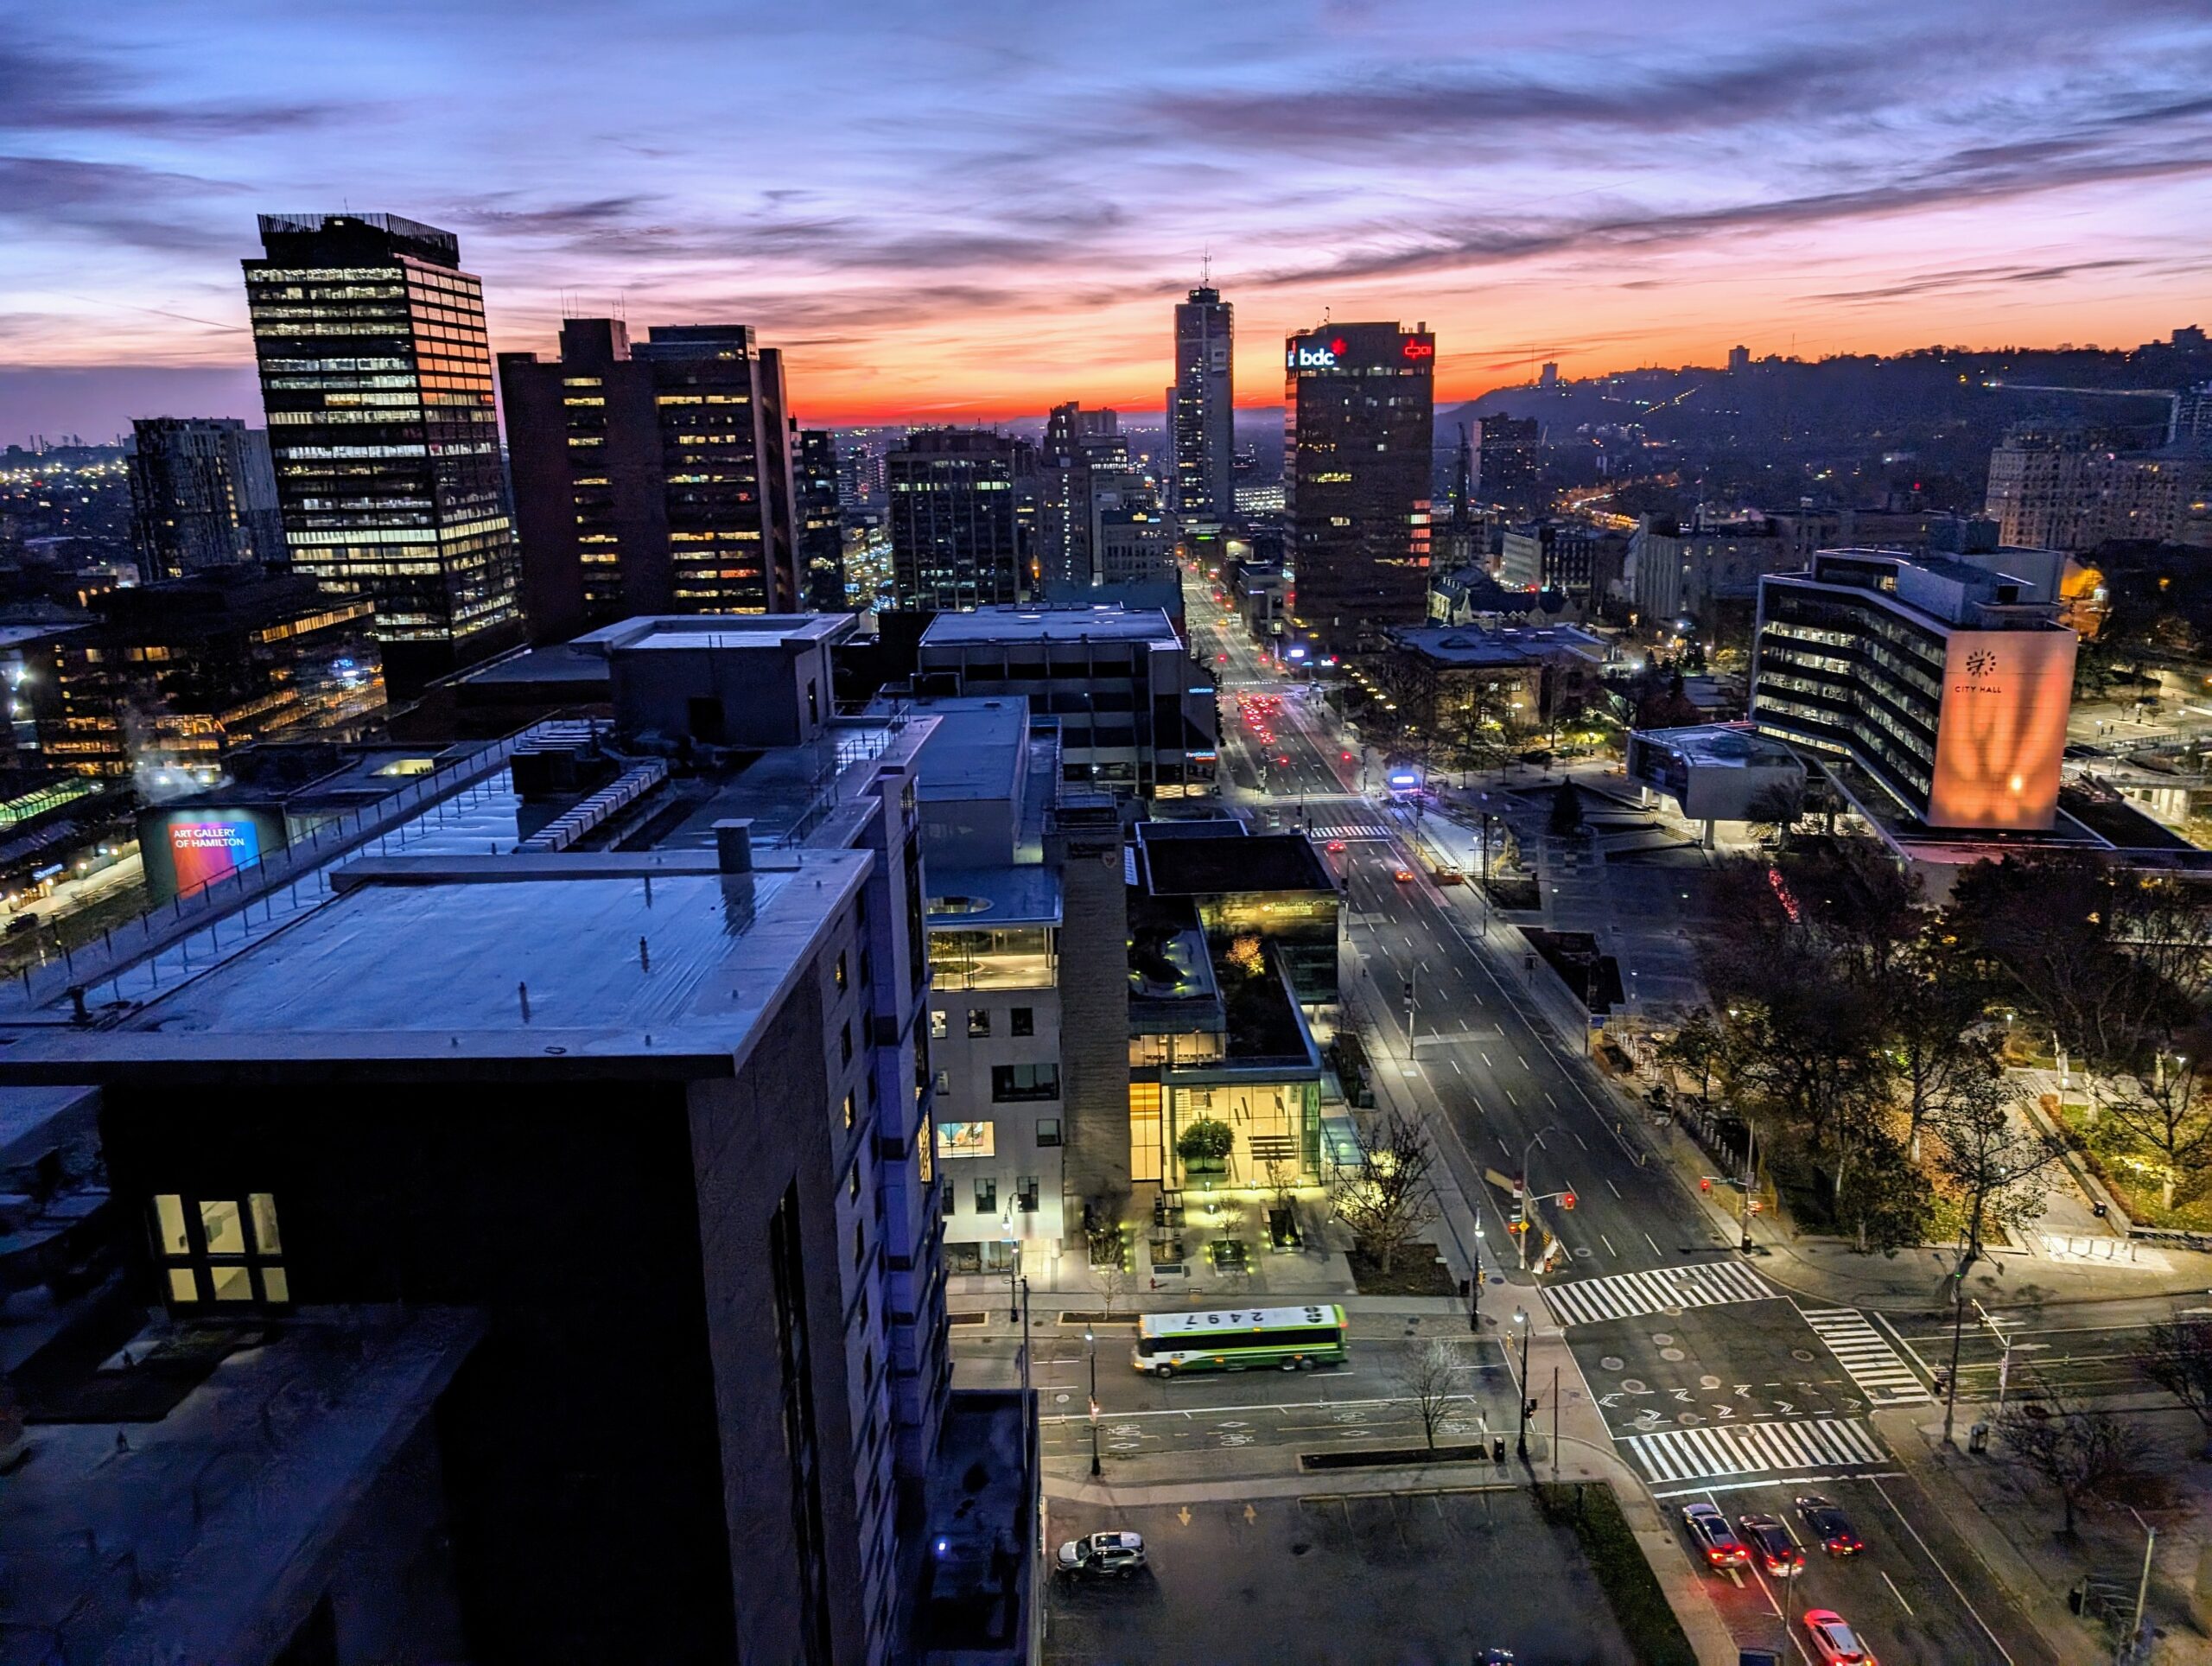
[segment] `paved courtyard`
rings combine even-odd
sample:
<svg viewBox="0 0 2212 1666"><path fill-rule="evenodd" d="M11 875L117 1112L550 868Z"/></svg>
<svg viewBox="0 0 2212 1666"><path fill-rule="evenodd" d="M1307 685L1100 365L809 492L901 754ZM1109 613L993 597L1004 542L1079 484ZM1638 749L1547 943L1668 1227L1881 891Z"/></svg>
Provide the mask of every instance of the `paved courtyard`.
<svg viewBox="0 0 2212 1666"><path fill-rule="evenodd" d="M1277 1665L1284 1662L1465 1666L1483 1646L1512 1648L1520 1666L1626 1665L1635 1658L1567 1529L1544 1524L1528 1493L1515 1488L1336 1495L1319 1476L1310 1494L1102 1511L1055 1501L1050 1530L1054 1542L1106 1526L1142 1533L1152 1566L1135 1579L1084 1587L1057 1580L1047 1601L1046 1662L1063 1666L1128 1662Z"/></svg>

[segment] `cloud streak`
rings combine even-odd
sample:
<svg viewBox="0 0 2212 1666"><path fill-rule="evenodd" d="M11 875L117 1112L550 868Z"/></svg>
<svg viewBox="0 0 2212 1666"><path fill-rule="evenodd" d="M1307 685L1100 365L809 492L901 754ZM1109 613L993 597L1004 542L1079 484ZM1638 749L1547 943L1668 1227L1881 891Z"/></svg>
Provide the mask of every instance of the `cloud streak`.
<svg viewBox="0 0 2212 1666"><path fill-rule="evenodd" d="M0 302L9 358L83 366L131 356L190 365L235 351L238 273L258 209L384 208L450 226L485 283L497 346L549 349L567 296L624 295L632 324L739 317L791 347L794 393L810 415L866 416L927 406L1014 412L1075 397L1151 407L1168 372L1167 310L1206 252L1239 313L1241 395L1277 397L1272 338L1320 315L1423 318L1439 330L1446 396L1473 393L1545 341L1571 374L1669 358L1707 362L1736 339L1865 351L1925 339L2141 339L2189 317L2193 258L2212 229L2212 18L2192 4L2113 0L2088 34L2062 0L1861 0L1851 10L1688 0L1661 16L1624 0L1363 3L1152 0L1045 17L991 0L949 0L921 15L886 0L702 19L677 0L639 0L614 32L589 8L511 0L409 11L404 29L365 10L111 0L101 48L39 45L0 60Z"/></svg>

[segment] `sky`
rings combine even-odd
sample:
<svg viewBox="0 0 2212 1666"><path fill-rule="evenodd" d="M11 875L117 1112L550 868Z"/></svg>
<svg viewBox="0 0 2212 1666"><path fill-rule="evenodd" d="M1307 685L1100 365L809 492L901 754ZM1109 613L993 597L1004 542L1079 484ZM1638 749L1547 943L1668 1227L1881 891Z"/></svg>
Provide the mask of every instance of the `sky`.
<svg viewBox="0 0 2212 1666"><path fill-rule="evenodd" d="M1011 0L816 0L815 4L545 0L104 0L96 32L48 4L0 2L0 442L35 432L106 437L138 414L258 416L238 261L257 252L257 212L390 211L453 230L485 287L494 349L552 350L561 316L620 311L631 324L742 321L781 348L803 421L982 420L1036 413L1064 399L1156 411L1170 373L1171 308L1205 263L1236 312L1239 403L1278 404L1282 335L1330 317L1425 321L1438 333L1440 401L1523 381L1545 359L1569 378L1647 364L1718 363L1732 344L1804 356L1946 344L2131 346L2212 316L2212 6L2201 0L1859 0L1859 3L1470 0L1123 0L1088 9Z"/></svg>

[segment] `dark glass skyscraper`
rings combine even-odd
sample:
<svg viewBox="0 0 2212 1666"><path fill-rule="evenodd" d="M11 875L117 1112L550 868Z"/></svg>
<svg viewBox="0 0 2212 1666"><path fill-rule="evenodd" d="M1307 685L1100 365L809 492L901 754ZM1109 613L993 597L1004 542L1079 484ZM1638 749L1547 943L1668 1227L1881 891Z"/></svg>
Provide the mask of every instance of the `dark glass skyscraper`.
<svg viewBox="0 0 2212 1666"><path fill-rule="evenodd" d="M747 326L658 327L634 346L620 320L573 319L563 321L560 359L543 362L530 353L501 353L499 362L523 552L524 595L534 640L561 640L634 614L789 612L801 606L791 441L779 354L756 347Z"/></svg>
<svg viewBox="0 0 2212 1666"><path fill-rule="evenodd" d="M838 459L832 433L823 429L803 429L797 432L796 469L801 563L807 608L818 612L842 612L848 609Z"/></svg>
<svg viewBox="0 0 2212 1666"><path fill-rule="evenodd" d="M217 567L253 563L284 566L286 552L266 430L248 429L238 420L156 417L134 421L130 466L133 537L143 577L149 583Z"/></svg>
<svg viewBox="0 0 2212 1666"><path fill-rule="evenodd" d="M1363 629L1419 621L1424 615L1429 564L1434 336L1421 327L1409 333L1394 322L1331 325L1287 338L1285 486L1297 596L1293 615L1331 653L1353 647Z"/></svg>
<svg viewBox="0 0 2212 1666"><path fill-rule="evenodd" d="M507 646L519 633L517 556L502 484L492 368L479 278L461 270L454 234L392 215L307 214L259 217L264 258L243 263L286 543L293 567L334 592L371 595L390 682L402 691Z"/></svg>
<svg viewBox="0 0 2212 1666"><path fill-rule="evenodd" d="M1233 308L1211 286L1192 289L1187 301L1175 307L1176 382L1171 391L1168 419L1173 455L1173 508L1185 520L1219 525L1233 514Z"/></svg>
<svg viewBox="0 0 2212 1666"><path fill-rule="evenodd" d="M959 609L1022 600L1032 588L1030 524L1033 518L1034 453L1027 442L982 429L931 429L917 430L886 459L897 606L901 608Z"/></svg>

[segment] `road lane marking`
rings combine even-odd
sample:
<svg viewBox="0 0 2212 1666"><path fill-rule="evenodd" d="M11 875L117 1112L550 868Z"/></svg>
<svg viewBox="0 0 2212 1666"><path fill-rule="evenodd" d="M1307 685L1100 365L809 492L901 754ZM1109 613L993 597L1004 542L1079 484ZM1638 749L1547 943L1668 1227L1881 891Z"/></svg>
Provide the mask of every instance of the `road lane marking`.
<svg viewBox="0 0 2212 1666"><path fill-rule="evenodd" d="M1647 1243L1650 1247L1655 1255L1660 1253L1659 1247L1647 1230L1643 1234L1646 1238Z"/></svg>
<svg viewBox="0 0 2212 1666"><path fill-rule="evenodd" d="M1909 1616L1915 1616L1915 1612L1885 1570L1877 1570L1881 1572L1881 1577L1900 1605Z"/></svg>
<svg viewBox="0 0 2212 1666"><path fill-rule="evenodd" d="M1601 1240L1605 1244L1609 1254L1618 1258L1618 1252L1611 1243L1609 1237L1601 1231L1599 1235Z"/></svg>
<svg viewBox="0 0 2212 1666"><path fill-rule="evenodd" d="M1930 1404L1934 1398L1919 1377L1856 1308L1806 1310L1800 1307L1801 1315L1870 1401L1876 1407Z"/></svg>
<svg viewBox="0 0 2212 1666"><path fill-rule="evenodd" d="M1608 1177L1605 1181L1617 1199L1621 1199L1623 1195L1619 1191L1618 1187Z"/></svg>
<svg viewBox="0 0 2212 1666"><path fill-rule="evenodd" d="M1589 1148L1586 1142L1578 1132L1570 1130L1580 1148L1586 1153Z"/></svg>
<svg viewBox="0 0 2212 1666"><path fill-rule="evenodd" d="M1546 1303L1562 1325L1594 1323L1682 1308L1710 1307L1773 1299L1779 1294L1750 1268L1734 1261L1678 1266L1571 1281L1540 1288Z"/></svg>
<svg viewBox="0 0 2212 1666"><path fill-rule="evenodd" d="M1936 1556L1910 1520L1897 1505L1877 1478L1872 1478L1875 1490L1910 1535L1931 1563L1936 1567L1967 1612L1973 1617L2006 1666L2018 1666L2016 1662L1967 1597L1948 1569Z"/></svg>
<svg viewBox="0 0 2212 1666"><path fill-rule="evenodd" d="M1890 1459L1868 1427L1857 1420L1826 1418L1792 1423L1763 1421L1654 1431L1614 1437L1640 1465L1649 1485L1793 1471L1847 1470L1881 1466Z"/></svg>

